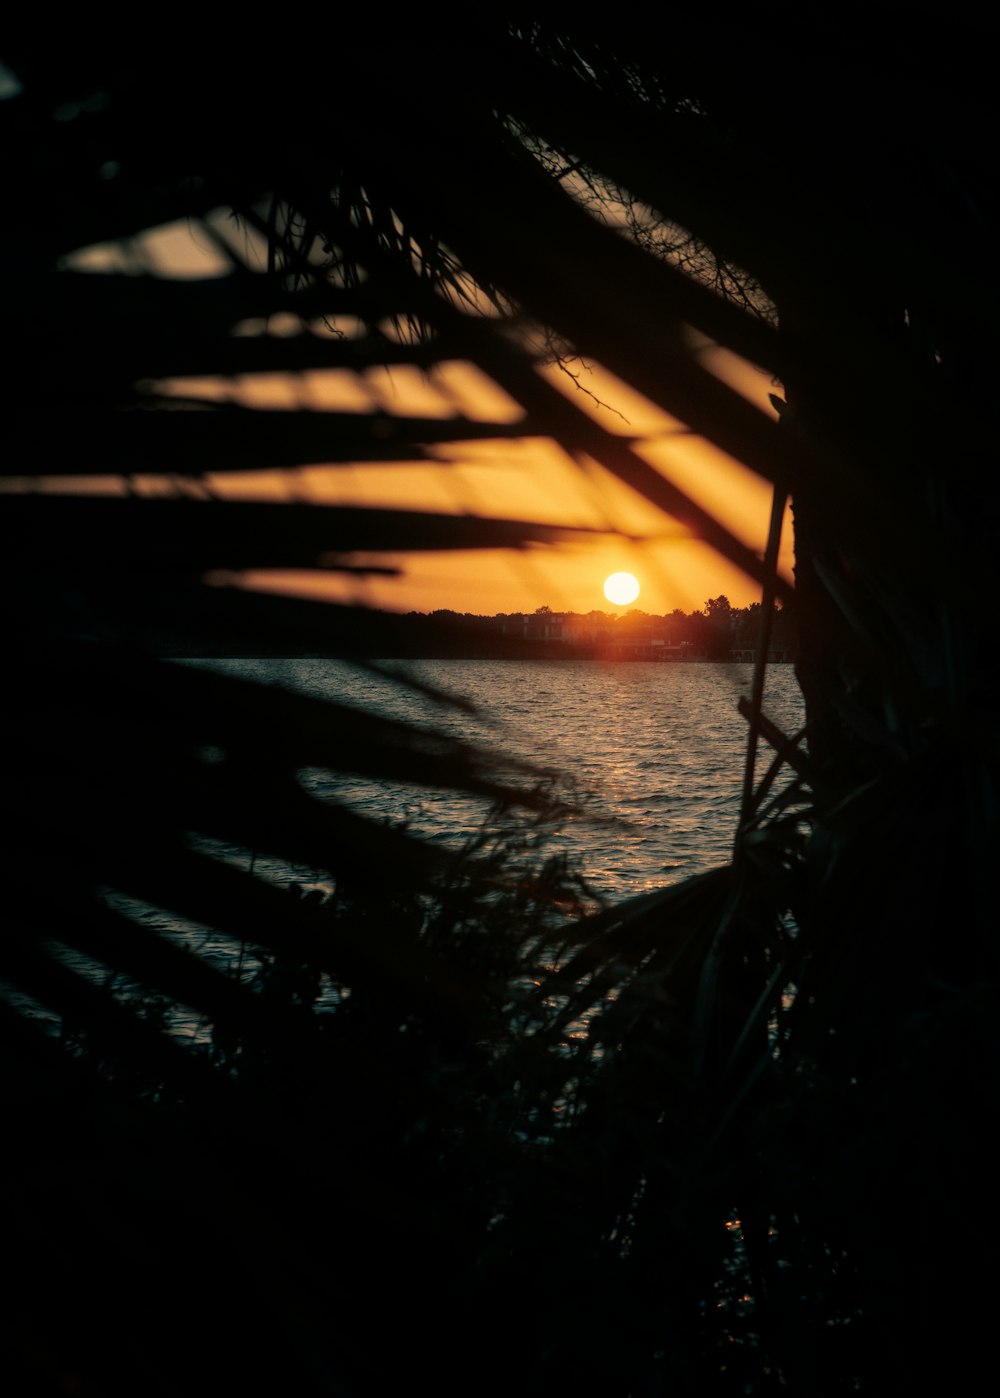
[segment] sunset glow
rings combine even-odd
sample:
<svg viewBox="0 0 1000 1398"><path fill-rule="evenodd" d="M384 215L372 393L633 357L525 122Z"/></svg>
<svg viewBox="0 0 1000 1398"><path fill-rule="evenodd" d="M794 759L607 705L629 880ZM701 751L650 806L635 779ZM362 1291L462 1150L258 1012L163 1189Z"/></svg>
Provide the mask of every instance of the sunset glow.
<svg viewBox="0 0 1000 1398"><path fill-rule="evenodd" d="M760 599L760 585L586 454L570 454L553 438L514 431L524 411L497 383L470 362L441 361L426 373L409 364L164 379L147 384L154 395L259 410L466 421L470 436L443 440L418 459L358 460L205 474L199 487L207 498L265 500L525 520L583 529L576 543L520 548L351 557L351 567L374 565L372 574L280 569L246 571L232 583L259 590L362 604L397 611L447 608L484 614L533 610L540 605L585 612L592 603L594 580L630 564L642 577L643 605L655 613L700 607L707 597L724 593L738 607ZM759 555L763 552L770 506L771 486L592 360L568 373L557 364L540 364L538 376L703 508ZM172 225L147 233L142 249L161 277L218 276L218 250L203 231ZM772 419L768 394L775 386L768 376L692 331L691 355ZM348 341L367 332L349 316L334 326L289 315L234 325L232 333L240 339L273 338L320 346L337 335ZM125 480L77 476L49 482L34 476L23 488L160 496L178 493L177 477L135 475ZM80 272L116 270L124 255L118 245L106 244L75 253L67 262ZM231 222L220 213L206 218L218 238L236 239ZM779 570L791 577L791 529L786 527ZM629 605L639 594L635 593L604 593L614 605ZM505 428L496 438L476 436L483 421ZM250 261L264 265L264 251L257 247Z"/></svg>
<svg viewBox="0 0 1000 1398"><path fill-rule="evenodd" d="M627 605L633 602L638 598L640 591L640 584L633 574L625 572L618 572L609 576L604 583L604 594L607 600L616 605Z"/></svg>

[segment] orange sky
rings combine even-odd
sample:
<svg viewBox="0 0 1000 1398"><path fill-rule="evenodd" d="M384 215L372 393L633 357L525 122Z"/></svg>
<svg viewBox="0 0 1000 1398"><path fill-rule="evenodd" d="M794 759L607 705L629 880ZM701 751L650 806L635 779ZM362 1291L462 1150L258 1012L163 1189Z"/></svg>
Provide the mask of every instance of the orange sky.
<svg viewBox="0 0 1000 1398"><path fill-rule="evenodd" d="M700 608L707 598L724 592L735 606L759 600L759 586L593 462L576 462L549 439L517 438L505 441L456 443L437 449L438 464L347 465L212 476L206 483L220 496L383 506L478 514L585 526L602 532L576 546L536 546L524 551L468 551L401 557L378 555L359 560L402 567L402 577L360 579L316 572L244 575L249 586L344 599L401 611L446 608L477 613L531 611L543 604L557 610L614 610L602 595L605 576L619 570L636 574L642 589L635 606L654 613ZM517 422L522 410L500 389L470 364L455 362L439 366L429 377L404 364L354 373L343 369L298 375L248 375L233 379L180 379L156 385L162 390L261 407L376 410L445 418L461 413L472 419ZM770 509L770 486L596 365L577 366L580 386L556 366L539 371L607 430L637 438L635 449L746 542L762 552ZM78 268L140 267L178 278L221 272L219 254L196 231L177 225L145 236L125 254L115 246L84 250L69 260ZM691 347L714 372L773 418L767 395L775 387L765 374L693 336ZM238 333L279 335L326 333L288 317L240 326ZM138 477L132 487L154 495L176 488L169 479ZM781 570L791 573L791 528L785 519ZM52 479L48 488L88 488L86 482ZM89 482L90 489L117 491L120 481Z"/></svg>

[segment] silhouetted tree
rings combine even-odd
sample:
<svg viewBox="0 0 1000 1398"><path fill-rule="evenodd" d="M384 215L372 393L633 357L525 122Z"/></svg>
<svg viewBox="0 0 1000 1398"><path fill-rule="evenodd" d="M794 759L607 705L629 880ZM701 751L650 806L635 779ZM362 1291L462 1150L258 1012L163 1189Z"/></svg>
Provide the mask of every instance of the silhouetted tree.
<svg viewBox="0 0 1000 1398"><path fill-rule="evenodd" d="M247 1381L304 1392L382 1391L439 1362L439 1389L468 1390L469 1371L441 1357L440 1315L499 1360L484 1379L537 1392L569 1382L624 1392L846 1392L963 1383L991 1358L988 1209L996 1109L996 725L995 106L989 42L916 15L903 36L880 38L854 12L779 10L719 31L700 11L672 14L668 46L652 18L558 25L468 21L461 45L429 44L418 20L388 41L372 20L332 52L320 43L277 58L269 35L229 48L163 35L156 52L119 59L100 36L6 55L22 89L0 106L8 208L0 231L6 315L4 627L19 660L5 693L10 812L2 974L10 1152L4 1188L25 1210L6 1240L19 1289L11 1386L182 1391L207 1346L206 1389ZM452 441L544 434L603 466L761 580L769 609L774 567L536 373L546 356L589 355L794 499L800 672L811 724L805 745L767 725L757 685L747 716L792 775L750 774L733 864L570 927L554 971L531 961L551 927L539 910L566 882L552 865L530 883L492 846L471 851L466 873L410 837L305 798L296 773L318 764L540 804L515 766L367 715L163 662L163 652L349 646L379 654L387 632L374 617L219 586L246 569L359 565L376 552L553 542L570 532L515 521L209 499L208 478L228 471L421 458ZM191 379L470 358L523 408L519 424L265 410L199 396ZM176 284L145 270L140 234L177 218L196 221L228 275ZM157 908L248 943L261 961L254 985L234 984L149 930ZM784 387L780 423L714 378L692 351L691 328L768 369ZM257 853L328 869L348 892L328 906L268 883L253 866ZM204 1245L215 1269L211 1303L183 1329L163 1319ZM119 497L23 489L52 471L121 478ZM68 253L131 239L129 270L85 272ZM101 1338L110 1299L78 1286L98 1253L112 1275L116 1352ZM203 1048L168 1032L175 1006L193 1006L209 1029ZM316 977L350 992L327 1023L314 1012ZM243 869L205 852L191 836L255 852ZM291 314L301 335L236 333ZM172 481L171 498L144 498L144 473ZM205 1179L231 1182L225 1209L205 1197ZM332 1262L316 1246L317 1219L338 1239ZM247 242L207 216L231 208ZM253 1354L232 1344L253 1320ZM601 220L617 190L626 216Z"/></svg>

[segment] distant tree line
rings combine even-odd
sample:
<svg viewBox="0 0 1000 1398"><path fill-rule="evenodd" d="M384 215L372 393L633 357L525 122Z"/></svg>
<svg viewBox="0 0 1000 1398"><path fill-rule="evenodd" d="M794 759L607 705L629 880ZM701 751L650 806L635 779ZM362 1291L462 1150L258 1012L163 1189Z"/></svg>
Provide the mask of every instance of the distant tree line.
<svg viewBox="0 0 1000 1398"><path fill-rule="evenodd" d="M207 628L199 646L167 629L160 635L159 648L163 655L215 657L345 657L376 654L385 659L478 658L482 659L563 658L710 660L718 662L754 659L759 643L762 615L760 602L739 609L724 595L708 599L702 609L686 613L679 608L660 616L636 608L620 614L595 609L586 613L558 612L545 605L530 613L500 613L490 616L447 609L402 613L345 608L339 615L336 631L325 644L315 631L307 636L291 632L280 645L273 637L246 636L237 644ZM767 652L770 660L789 661L798 658L791 615L775 605Z"/></svg>
<svg viewBox="0 0 1000 1398"><path fill-rule="evenodd" d="M410 655L415 645L438 655L441 645L472 653L485 649L500 656L513 651L556 657L560 655L592 655L598 658L654 658L714 660L752 659L759 645L762 611L760 602L742 608L733 606L725 595L708 599L702 609L686 613L678 608L667 614L652 614L635 607L621 614L593 609L587 613L557 612L545 605L530 613L498 613L492 617L440 608L428 614L410 611L402 621L398 632ZM788 618L776 604L768 648L771 659L788 660L795 659L794 641Z"/></svg>

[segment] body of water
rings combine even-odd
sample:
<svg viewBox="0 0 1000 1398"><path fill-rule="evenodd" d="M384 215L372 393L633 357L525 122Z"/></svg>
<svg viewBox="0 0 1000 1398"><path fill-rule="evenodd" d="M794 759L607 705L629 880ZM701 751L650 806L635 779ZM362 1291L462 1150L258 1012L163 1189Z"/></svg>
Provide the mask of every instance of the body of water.
<svg viewBox="0 0 1000 1398"><path fill-rule="evenodd" d="M652 662L440 660L408 663L405 671L422 685L472 700L478 714L438 704L415 689L345 661L302 659L209 661L213 668L273 683L442 731L562 773L565 794L574 796L595 819L570 818L551 832L550 849L571 856L599 897L614 900L711 868L729 858L739 813L747 724L737 711L738 698L751 694L752 666L739 664L667 664ZM312 791L375 819L406 822L412 832L456 849L481 826L489 807L475 798L312 770L302 777ZM791 736L803 725L803 708L792 666L770 666L763 705L768 717ZM292 871L303 882L317 871Z"/></svg>
<svg viewBox="0 0 1000 1398"><path fill-rule="evenodd" d="M557 773L553 792L572 801L578 813L545 826L544 854L564 854L601 902L613 902L702 872L729 860L739 813L748 726L736 710L740 696L749 696L753 669L748 665L578 661L431 661L407 663L406 672L417 685L404 685L382 671L338 660L231 660L182 662L305 693L436 730ZM471 796L311 769L299 773L304 786L317 797L343 804L374 820L406 824L410 832L458 853L492 819L488 802ZM230 975L248 980L259 966L252 949L209 927L189 923L172 911L108 889L107 902L134 921L182 945ZM196 835L198 848L273 882L332 893L329 871L284 863L266 855ZM789 736L803 725L803 706L791 665L769 669L763 709ZM104 984L110 968L68 948L63 957L68 966ZM202 1018L178 1007L170 1018L175 1033L198 1038L209 1033ZM476 712L437 702L417 686L470 700ZM757 764L759 773L771 755L765 745ZM54 1018L42 1005L34 1010L44 1021Z"/></svg>

